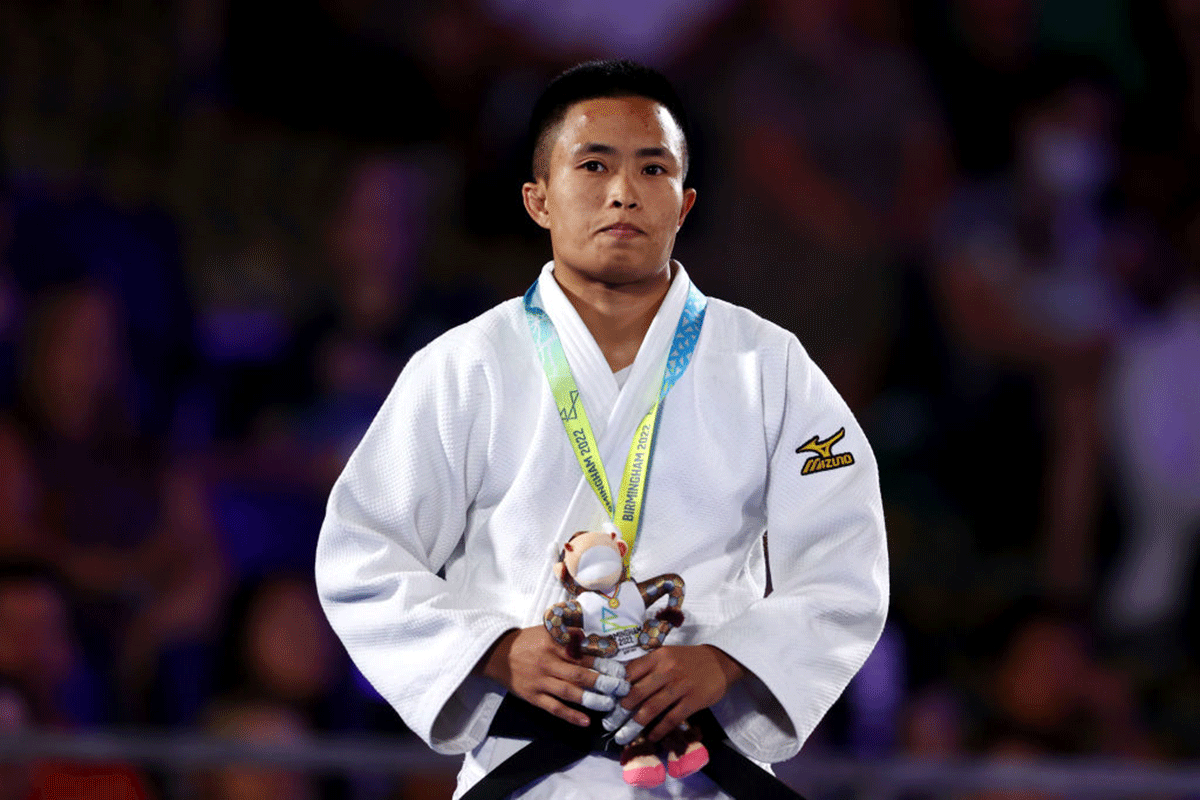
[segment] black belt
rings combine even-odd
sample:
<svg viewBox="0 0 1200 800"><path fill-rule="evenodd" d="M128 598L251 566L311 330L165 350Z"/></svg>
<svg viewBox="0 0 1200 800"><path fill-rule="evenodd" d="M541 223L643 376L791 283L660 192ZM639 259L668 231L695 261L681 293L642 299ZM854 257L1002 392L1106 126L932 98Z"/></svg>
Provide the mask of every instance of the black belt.
<svg viewBox="0 0 1200 800"><path fill-rule="evenodd" d="M464 795L460 800L502 800L538 779L565 768L592 752L612 751L616 755L621 749L600 723L601 714L589 713L591 724L586 728L574 725L509 693L504 699L489 729L489 736L531 739L531 743L523 747L489 772ZM689 723L700 728L710 761L702 770L724 792L737 800L805 800L802 796L730 746L723 730L711 711L706 709L689 717ZM614 762L614 771L620 767Z"/></svg>

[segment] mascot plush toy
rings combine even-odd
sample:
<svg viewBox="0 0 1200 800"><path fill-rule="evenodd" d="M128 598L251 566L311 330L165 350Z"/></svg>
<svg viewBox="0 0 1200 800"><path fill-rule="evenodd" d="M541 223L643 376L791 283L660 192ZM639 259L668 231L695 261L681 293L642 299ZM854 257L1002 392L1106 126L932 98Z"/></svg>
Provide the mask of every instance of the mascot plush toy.
<svg viewBox="0 0 1200 800"><path fill-rule="evenodd" d="M566 543L554 568L556 576L573 598L550 606L545 615L545 624L552 637L577 658L583 655L596 656L596 670L619 679L624 691L616 690L620 697L629 690L624 680L624 662L662 646L666 633L683 623L684 582L677 574L664 574L642 582L631 581L624 561L627 545L614 530L578 532ZM606 731L616 731L615 742L625 746L620 757L625 782L650 789L663 783L667 774L680 779L701 769L709 759L698 729L683 723L662 740L669 757L666 767L635 721L627 720L630 713L617 704L603 721ZM665 596L668 604L650 618L647 609Z"/></svg>

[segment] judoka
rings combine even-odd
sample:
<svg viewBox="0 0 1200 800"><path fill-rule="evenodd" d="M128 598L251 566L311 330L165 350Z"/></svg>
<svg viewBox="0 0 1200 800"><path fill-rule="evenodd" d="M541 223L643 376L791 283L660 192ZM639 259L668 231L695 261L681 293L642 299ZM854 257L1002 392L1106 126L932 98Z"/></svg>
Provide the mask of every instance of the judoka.
<svg viewBox="0 0 1200 800"><path fill-rule="evenodd" d="M763 766L792 757L868 656L883 626L888 602L887 553L876 463L860 425L794 335L744 309L704 295L672 255L674 240L697 196L685 183L689 154L683 110L671 86L659 73L628 62L588 62L553 80L533 111L533 180L523 185L524 204L533 221L549 231L552 255L525 297L511 299L435 340L410 360L332 490L316 554L316 577L325 612L358 667L415 732L438 753L465 754L456 799L534 739L489 733L505 698L524 701L570 729L595 724L585 710L622 706L654 742L688 717L709 708L733 750ZM610 665L570 657L541 624L544 610L566 596L551 567L571 533L614 525L628 543L632 576L678 573L687 583L687 614L667 645L608 675ZM728 797L704 771L650 790L628 786L610 755L595 750L518 789L518 797ZM766 531L773 591L767 595Z"/></svg>

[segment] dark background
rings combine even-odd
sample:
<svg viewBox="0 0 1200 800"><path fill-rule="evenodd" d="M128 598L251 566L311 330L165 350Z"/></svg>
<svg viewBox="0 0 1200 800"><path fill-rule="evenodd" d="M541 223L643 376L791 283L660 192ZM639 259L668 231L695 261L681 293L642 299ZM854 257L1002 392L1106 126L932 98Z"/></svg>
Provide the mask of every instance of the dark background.
<svg viewBox="0 0 1200 800"><path fill-rule="evenodd" d="M327 491L407 357L442 331L525 289L549 254L548 238L524 215L518 188L527 177L526 114L548 78L586 56L631 56L661 68L677 83L692 116L695 207L675 251L705 292L743 304L793 330L855 409L879 455L892 558L893 607L880 647L807 745L806 753L1004 758L1091 756L1162 762L1200 757L1200 665L1195 540L1200 521L1200 3L1195 0L794 0L731 0L537 4L519 0L226 2L222 0L9 2L0 9L0 728L191 730L280 742L311 733L405 734L401 723L353 670L315 603L310 567ZM199 796L421 797L418 785L217 774L196 778ZM6 780L22 798L26 773Z"/></svg>

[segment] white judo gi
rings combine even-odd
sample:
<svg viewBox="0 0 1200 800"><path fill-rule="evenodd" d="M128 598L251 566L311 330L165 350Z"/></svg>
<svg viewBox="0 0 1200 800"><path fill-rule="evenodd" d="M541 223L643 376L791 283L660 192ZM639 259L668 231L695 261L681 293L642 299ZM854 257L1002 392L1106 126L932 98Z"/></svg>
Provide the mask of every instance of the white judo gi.
<svg viewBox="0 0 1200 800"><path fill-rule="evenodd" d="M448 332L411 358L332 491L316 554L316 581L327 616L357 665L410 728L440 754L466 753L456 798L523 743L486 736L504 690L471 670L504 631L541 624L544 611L567 595L551 571L560 549L574 531L596 527L607 517L577 463L535 350L521 299L513 299ZM691 363L667 396L661 411L640 532L630 563L633 577L677 572L686 580L685 623L671 633L670 644L715 644L752 672L712 709L736 748L761 763L791 758L869 654L883 626L888 602L887 553L876 465L868 443L850 411L792 334L742 308L711 298ZM610 476L620 476L634 430L657 396L663 367L691 282L680 266L622 387L546 264L536 293L560 337ZM617 762L595 754L526 788L525 797L724 797L703 773L647 791L624 784ZM763 533L769 530L773 592L767 597Z"/></svg>

